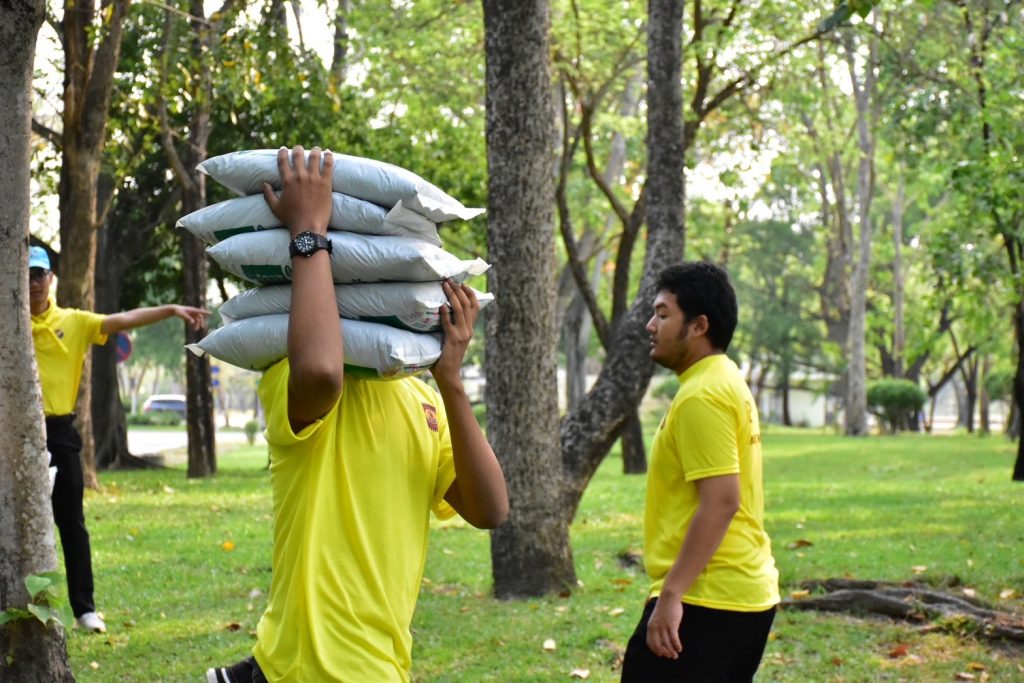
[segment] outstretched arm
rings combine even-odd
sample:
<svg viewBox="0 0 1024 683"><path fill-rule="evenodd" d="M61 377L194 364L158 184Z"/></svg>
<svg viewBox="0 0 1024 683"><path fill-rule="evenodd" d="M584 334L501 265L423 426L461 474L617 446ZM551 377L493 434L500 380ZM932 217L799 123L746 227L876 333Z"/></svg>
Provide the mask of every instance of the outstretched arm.
<svg viewBox="0 0 1024 683"><path fill-rule="evenodd" d="M174 316L181 318L193 329L199 329L210 312L208 310L176 304L169 304L159 306L138 308L123 312L107 315L101 324L101 331L104 335L108 335L152 324Z"/></svg>
<svg viewBox="0 0 1024 683"><path fill-rule="evenodd" d="M343 388L344 349L330 264L330 255L323 249L309 256L297 256L292 259L292 284L287 347L290 369L288 392L288 415L293 430L297 432L326 414L338 400ZM282 180L281 197L276 196L269 184L264 184L264 196L273 213L287 226L293 238L304 230L326 235L331 212L333 157L329 151L324 153L322 168L320 148L311 149L307 166L302 146L296 146L292 152L290 165L288 150L283 147L278 153L278 165Z"/></svg>
<svg viewBox="0 0 1024 683"><path fill-rule="evenodd" d="M467 521L477 528L495 528L504 521L508 513L508 500L505 479L495 455L475 418L461 379L461 368L464 356L473 332L473 327L480 308L479 303L468 286L455 284L446 280L442 285L451 305L442 306L441 315L444 338L441 356L431 370L445 406L451 437L456 478L445 494L445 500Z"/></svg>

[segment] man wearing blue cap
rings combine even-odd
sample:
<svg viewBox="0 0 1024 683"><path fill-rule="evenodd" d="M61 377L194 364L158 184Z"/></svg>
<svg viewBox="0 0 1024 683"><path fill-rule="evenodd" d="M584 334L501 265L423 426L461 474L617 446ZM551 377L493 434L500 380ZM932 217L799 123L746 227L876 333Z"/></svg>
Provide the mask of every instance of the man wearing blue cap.
<svg viewBox="0 0 1024 683"><path fill-rule="evenodd" d="M45 248L34 246L29 249L29 294L33 340L39 372L46 422L47 448L51 456L50 466L57 468L52 494L53 514L60 536L64 557L70 603L78 624L90 632L105 632L106 626L95 610L90 545L83 512L84 479L80 458L82 443L74 424L74 413L85 355L92 344L105 344L109 335L158 322L173 316L180 317L194 328L199 328L209 312L203 309L174 304L141 308L109 315L59 307L51 293L53 278L49 256Z"/></svg>

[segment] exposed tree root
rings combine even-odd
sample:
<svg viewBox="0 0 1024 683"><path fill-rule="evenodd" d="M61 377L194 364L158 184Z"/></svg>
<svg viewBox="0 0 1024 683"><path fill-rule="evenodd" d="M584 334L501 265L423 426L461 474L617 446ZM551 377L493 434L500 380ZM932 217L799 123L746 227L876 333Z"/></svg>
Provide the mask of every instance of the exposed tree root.
<svg viewBox="0 0 1024 683"><path fill-rule="evenodd" d="M1004 640L1024 643L1024 618L1011 612L996 610L982 601L972 597L945 593L925 584L913 582L903 583L838 579L803 581L801 587L811 592L807 597L783 599L782 607L786 609L829 611L859 614L875 614L920 623L931 622L926 628L966 633L989 640Z"/></svg>

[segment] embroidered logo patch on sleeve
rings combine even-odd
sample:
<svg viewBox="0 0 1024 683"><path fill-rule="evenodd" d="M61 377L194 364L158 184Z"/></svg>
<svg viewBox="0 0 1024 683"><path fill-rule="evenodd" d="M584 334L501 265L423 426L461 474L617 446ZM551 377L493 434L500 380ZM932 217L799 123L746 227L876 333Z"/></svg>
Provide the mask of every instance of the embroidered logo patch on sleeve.
<svg viewBox="0 0 1024 683"><path fill-rule="evenodd" d="M421 403L424 410L427 426L434 432L438 432L438 424L436 407L428 403Z"/></svg>

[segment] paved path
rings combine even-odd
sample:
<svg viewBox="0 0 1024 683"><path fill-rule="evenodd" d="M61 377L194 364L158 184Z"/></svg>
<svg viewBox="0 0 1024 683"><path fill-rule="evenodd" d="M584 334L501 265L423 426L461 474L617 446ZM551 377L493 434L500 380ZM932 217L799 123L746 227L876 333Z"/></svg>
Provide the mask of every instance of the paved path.
<svg viewBox="0 0 1024 683"><path fill-rule="evenodd" d="M129 451L135 455L158 453L187 447L187 433L182 430L153 431L149 430L135 430L129 429L127 435ZM216 440L219 447L243 444L245 443L245 434L238 431L229 431L217 430ZM258 435L256 443L262 443L262 438Z"/></svg>

